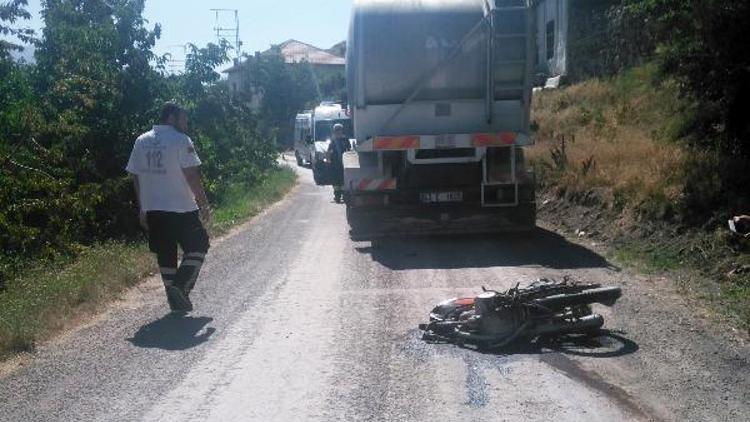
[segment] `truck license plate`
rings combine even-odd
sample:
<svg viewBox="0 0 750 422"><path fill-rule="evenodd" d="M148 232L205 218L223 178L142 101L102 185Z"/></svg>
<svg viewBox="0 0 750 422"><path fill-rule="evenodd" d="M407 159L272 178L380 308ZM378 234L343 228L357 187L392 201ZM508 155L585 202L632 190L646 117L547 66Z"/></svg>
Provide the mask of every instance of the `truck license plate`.
<svg viewBox="0 0 750 422"><path fill-rule="evenodd" d="M435 137L435 148L440 149L449 149L454 148L456 144L454 135L439 135Z"/></svg>
<svg viewBox="0 0 750 422"><path fill-rule="evenodd" d="M463 193L460 191L455 191L453 192L439 192L421 193L421 199L423 203L432 203L455 202L463 202Z"/></svg>

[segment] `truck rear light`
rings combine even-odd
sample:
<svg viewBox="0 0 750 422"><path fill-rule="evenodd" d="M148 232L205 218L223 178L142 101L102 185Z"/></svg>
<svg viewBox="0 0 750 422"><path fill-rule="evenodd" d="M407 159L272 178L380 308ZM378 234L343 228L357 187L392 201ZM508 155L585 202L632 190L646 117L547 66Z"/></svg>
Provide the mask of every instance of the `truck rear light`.
<svg viewBox="0 0 750 422"><path fill-rule="evenodd" d="M392 137L377 137L374 142L374 150L401 150L418 149L420 146L420 136L394 136Z"/></svg>
<svg viewBox="0 0 750 422"><path fill-rule="evenodd" d="M472 135L472 142L475 147L504 146L516 144L517 134L513 132L504 132L502 133L492 133L476 134Z"/></svg>
<svg viewBox="0 0 750 422"><path fill-rule="evenodd" d="M374 191L397 190L397 178L365 178L358 181L355 186L356 190L361 191Z"/></svg>

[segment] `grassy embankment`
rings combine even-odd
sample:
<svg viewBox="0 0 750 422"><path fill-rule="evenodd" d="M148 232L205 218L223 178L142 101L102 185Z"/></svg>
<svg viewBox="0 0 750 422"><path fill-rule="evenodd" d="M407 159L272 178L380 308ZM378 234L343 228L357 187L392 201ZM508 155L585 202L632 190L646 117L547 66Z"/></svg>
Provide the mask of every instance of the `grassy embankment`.
<svg viewBox="0 0 750 422"><path fill-rule="evenodd" d="M717 310L745 328L750 328L750 258L748 241L730 236L720 212L696 218L696 209L707 204L718 188L716 155L687 146L694 106L678 96L674 82L657 79L655 67L645 65L609 80L591 80L555 91L547 91L534 95L533 118L538 144L527 153L536 170L545 204L540 214L553 216L569 229L607 239L614 260L651 273L671 272L690 296L706 299ZM724 217L735 210L723 210Z"/></svg>
<svg viewBox="0 0 750 422"><path fill-rule="evenodd" d="M111 242L84 249L74 260L40 264L28 270L23 276L9 282L5 290L0 293L0 356L33 350L35 344L50 334L65 327L75 316L89 314L156 270L154 259L143 242L135 243ZM263 183L248 189L238 186L230 190L222 202L215 208L212 234L217 235L257 214L264 208L280 199L295 185L296 174L289 167L273 171Z"/></svg>

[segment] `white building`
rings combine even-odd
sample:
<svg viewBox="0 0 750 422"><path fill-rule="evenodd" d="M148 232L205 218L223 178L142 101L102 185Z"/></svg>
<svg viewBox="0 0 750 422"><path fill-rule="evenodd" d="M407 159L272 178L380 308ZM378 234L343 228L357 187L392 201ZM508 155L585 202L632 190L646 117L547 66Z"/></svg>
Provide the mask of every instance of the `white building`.
<svg viewBox="0 0 750 422"><path fill-rule="evenodd" d="M536 43L537 47L536 66L537 72L545 75L549 78L564 76L574 80L578 80L593 76L600 76L612 70L608 66L608 61L614 54L609 32L611 28L608 12L613 5L617 4L619 0L532 0L536 22Z"/></svg>
<svg viewBox="0 0 750 422"><path fill-rule="evenodd" d="M324 50L300 41L290 39L262 53L256 53L262 56L272 54L281 54L286 64L293 65L304 63L311 66L316 75L321 78L328 74L337 72L343 74L345 66L345 58L331 53L331 50ZM232 93L250 93L250 107L259 108L262 103L263 92L249 85L244 62L235 61L233 66L223 71L227 76L228 83ZM343 47L338 43L333 49L340 51Z"/></svg>
<svg viewBox="0 0 750 422"><path fill-rule="evenodd" d="M550 77L565 75L567 71L567 60L568 12L570 0L535 0L535 5L537 56L536 60L538 72L543 73Z"/></svg>

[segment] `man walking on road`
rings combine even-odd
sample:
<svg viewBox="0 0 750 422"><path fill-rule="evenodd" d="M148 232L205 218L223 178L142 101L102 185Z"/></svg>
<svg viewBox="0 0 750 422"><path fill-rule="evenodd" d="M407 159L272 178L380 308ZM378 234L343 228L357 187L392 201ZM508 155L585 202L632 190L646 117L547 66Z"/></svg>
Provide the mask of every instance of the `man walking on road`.
<svg viewBox="0 0 750 422"><path fill-rule="evenodd" d="M333 126L333 138L329 145L328 154L331 165L331 175L334 192L334 199L337 203L341 202L344 180L343 156L344 152L351 150L351 145L349 140L344 133L344 126L338 123Z"/></svg>
<svg viewBox="0 0 750 422"><path fill-rule="evenodd" d="M160 123L136 139L126 170L133 176L134 184L140 207L140 223L148 233L150 251L156 254L169 305L172 311L189 313L193 308L189 295L194 286L209 247L209 238L201 220L208 221L210 214L208 203L201 180L200 166L201 162L190 139L185 133L187 129L187 113L182 107L172 102L162 105ZM183 259L178 268L178 244L183 252Z"/></svg>

